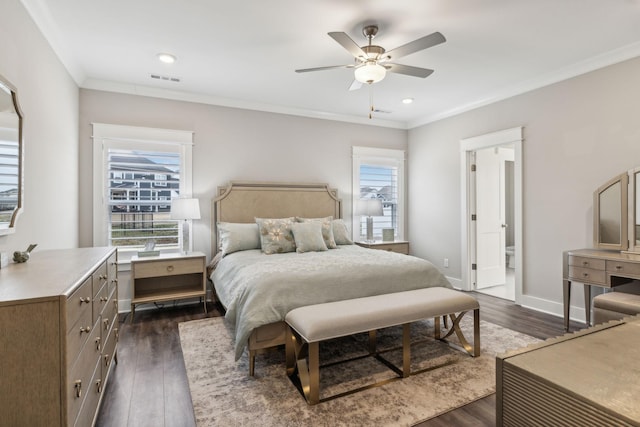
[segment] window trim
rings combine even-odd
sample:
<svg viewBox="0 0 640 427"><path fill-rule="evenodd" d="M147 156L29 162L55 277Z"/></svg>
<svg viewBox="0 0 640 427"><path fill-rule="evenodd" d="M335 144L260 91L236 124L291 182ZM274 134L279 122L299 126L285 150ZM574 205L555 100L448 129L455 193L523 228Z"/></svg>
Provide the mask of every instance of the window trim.
<svg viewBox="0 0 640 427"><path fill-rule="evenodd" d="M193 131L176 130L119 125L96 123L92 123L93 133L91 137L93 141L93 241L93 246L104 246L108 245L106 210L106 182L108 178L108 156L106 156L107 148L117 148L130 149L143 146L147 149L166 150L170 148L181 154L181 177L179 189L181 196L192 197L192 163ZM119 261L127 262L136 251L124 249L119 249Z"/></svg>
<svg viewBox="0 0 640 427"><path fill-rule="evenodd" d="M406 154L405 150L379 148L356 146L352 146L352 159L353 161L352 172L352 238L356 241L361 241L364 237L359 234L360 227L359 216L355 216L355 207L360 194L360 167L362 164L375 166L387 166L398 167L398 204L397 217L398 223L397 240L405 240L406 217L406 184Z"/></svg>

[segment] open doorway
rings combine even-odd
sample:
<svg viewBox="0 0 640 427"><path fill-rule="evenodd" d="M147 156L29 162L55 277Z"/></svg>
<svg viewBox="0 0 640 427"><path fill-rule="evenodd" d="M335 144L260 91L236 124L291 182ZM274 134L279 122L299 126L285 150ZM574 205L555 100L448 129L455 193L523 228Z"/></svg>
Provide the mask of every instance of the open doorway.
<svg viewBox="0 0 640 427"><path fill-rule="evenodd" d="M478 291L520 303L522 290L522 128L516 128L467 139L461 141L462 169L462 200L464 216L462 221L463 289Z"/></svg>

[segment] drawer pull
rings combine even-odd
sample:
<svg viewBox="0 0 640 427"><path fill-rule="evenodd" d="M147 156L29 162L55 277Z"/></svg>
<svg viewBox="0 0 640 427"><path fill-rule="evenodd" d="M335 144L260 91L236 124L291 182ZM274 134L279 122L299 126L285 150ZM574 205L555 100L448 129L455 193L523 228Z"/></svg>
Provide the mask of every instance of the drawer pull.
<svg viewBox="0 0 640 427"><path fill-rule="evenodd" d="M82 395L82 380L76 380L74 384L76 398L80 398Z"/></svg>
<svg viewBox="0 0 640 427"><path fill-rule="evenodd" d="M89 333L91 330L91 326L85 326L87 327L82 327L80 328L80 332L81 334L87 332L85 333Z"/></svg>
<svg viewBox="0 0 640 427"><path fill-rule="evenodd" d="M583 261L582 265L583 263L583 267L584 265L585 267L589 266L589 262L587 261Z"/></svg>
<svg viewBox="0 0 640 427"><path fill-rule="evenodd" d="M114 283L118 283L118 279L116 278L114 279L112 279L111 282Z"/></svg>
<svg viewBox="0 0 640 427"><path fill-rule="evenodd" d="M583 277L587 278L588 276L589 278L589 273L585 273L587 272L583 273Z"/></svg>
<svg viewBox="0 0 640 427"><path fill-rule="evenodd" d="M84 303L89 303L91 302L91 298L87 297L80 297L79 299L81 304Z"/></svg>
<svg viewBox="0 0 640 427"><path fill-rule="evenodd" d="M168 272L173 272L174 268L174 266L173 265L169 265L169 267L168 265L166 269L167 271Z"/></svg>
<svg viewBox="0 0 640 427"><path fill-rule="evenodd" d="M100 344L101 338L99 337L98 336L95 340L96 346L96 350L99 351L101 350L101 342Z"/></svg>
<svg viewBox="0 0 640 427"><path fill-rule="evenodd" d="M100 394L102 390L102 381L101 379L97 379L96 382L97 393L99 393Z"/></svg>
<svg viewBox="0 0 640 427"><path fill-rule="evenodd" d="M107 297L100 297L100 302L105 302L109 299Z"/></svg>
<svg viewBox="0 0 640 427"><path fill-rule="evenodd" d="M109 320L108 318L103 320L104 328L106 330L108 330L109 326Z"/></svg>
<svg viewBox="0 0 640 427"><path fill-rule="evenodd" d="M104 359L105 367L108 367L110 363L111 358L110 358L109 354L104 354Z"/></svg>
<svg viewBox="0 0 640 427"><path fill-rule="evenodd" d="M615 266L616 270L622 270L623 268L623 266L621 265L617 265Z"/></svg>

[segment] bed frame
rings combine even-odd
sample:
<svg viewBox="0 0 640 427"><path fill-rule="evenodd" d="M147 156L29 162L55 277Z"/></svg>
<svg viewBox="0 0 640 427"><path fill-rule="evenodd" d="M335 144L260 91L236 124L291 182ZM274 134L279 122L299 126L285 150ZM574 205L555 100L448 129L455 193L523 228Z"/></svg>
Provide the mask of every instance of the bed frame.
<svg viewBox="0 0 640 427"><path fill-rule="evenodd" d="M331 188L328 184L316 183L294 183L250 182L232 181L227 186L219 187L216 196L212 201L212 255L215 256L219 250L219 242L217 226L218 222L253 223L256 217L267 218L280 218L297 216L310 218L332 216L337 219L342 217L342 203L338 196L337 189ZM254 373L255 357L258 353L270 348L285 344L285 322L278 322L255 329L249 339L248 346L250 361L249 372L252 377Z"/></svg>

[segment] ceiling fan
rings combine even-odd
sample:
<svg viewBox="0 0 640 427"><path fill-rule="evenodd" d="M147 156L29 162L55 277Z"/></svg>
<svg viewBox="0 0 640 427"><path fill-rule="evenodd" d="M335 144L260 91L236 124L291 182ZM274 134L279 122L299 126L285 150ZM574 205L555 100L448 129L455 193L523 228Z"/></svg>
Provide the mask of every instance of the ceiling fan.
<svg viewBox="0 0 640 427"><path fill-rule="evenodd" d="M294 70L299 73L340 68L355 68L354 75L355 79L349 90L359 89L363 83L371 84L381 81L385 76L387 71L416 77L425 78L434 72L433 70L389 62L399 58L440 44L446 41L445 37L439 32L435 32L389 51L386 51L383 47L371 44L378 31L378 25L367 25L362 29L363 34L368 40L368 45L360 47L345 32L329 32L328 34L355 57L354 64L319 67Z"/></svg>

